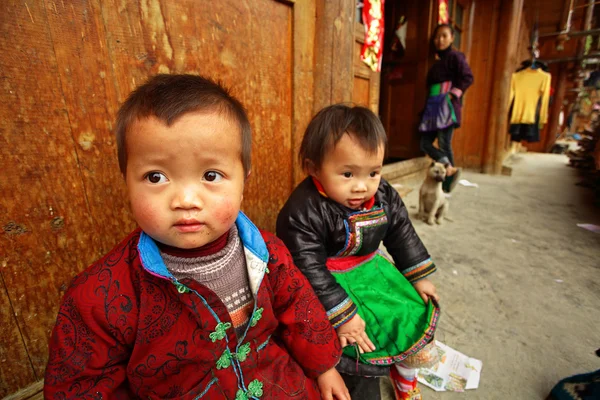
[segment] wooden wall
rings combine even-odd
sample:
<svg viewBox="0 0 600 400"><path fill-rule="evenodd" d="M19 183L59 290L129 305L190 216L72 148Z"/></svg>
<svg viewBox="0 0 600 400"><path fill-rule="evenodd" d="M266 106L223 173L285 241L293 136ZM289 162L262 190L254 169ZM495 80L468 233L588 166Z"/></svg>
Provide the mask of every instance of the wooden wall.
<svg viewBox="0 0 600 400"><path fill-rule="evenodd" d="M47 342L61 297L73 276L103 254L135 226L128 209L124 185L118 170L113 130L115 113L130 91L151 75L164 72L204 74L221 80L247 106L254 134L253 172L247 186L243 208L259 226L273 230L276 214L302 174L295 159L303 130L316 109L333 101L352 100L352 59L354 3L341 0L254 1L144 0L138 2L123 0L101 0L23 2L8 0L0 4L0 75L3 106L0 110L0 166L6 173L0 184L0 208L0 398L43 378L47 355ZM333 57L336 49L347 47L348 58Z"/></svg>
<svg viewBox="0 0 600 400"><path fill-rule="evenodd" d="M488 132L489 115L494 109L491 93L493 86L493 73L495 65L496 49L496 43L498 39L499 10L500 0L475 0L473 4L475 16L471 30L471 48L467 55L469 64L474 74L474 84L466 93L464 98L462 127L455 131L453 142L453 147L457 165L477 170L481 170L482 166Z"/></svg>

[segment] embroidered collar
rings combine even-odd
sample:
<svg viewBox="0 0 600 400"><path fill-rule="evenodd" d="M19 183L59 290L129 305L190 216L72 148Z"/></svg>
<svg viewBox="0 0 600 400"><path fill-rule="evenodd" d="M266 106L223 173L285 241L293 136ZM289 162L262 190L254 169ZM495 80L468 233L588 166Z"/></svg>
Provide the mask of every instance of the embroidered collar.
<svg viewBox="0 0 600 400"><path fill-rule="evenodd" d="M314 184L318 191L323 197L328 198L329 198L326 193L323 186L322 185L315 177L311 176L311 178ZM375 203L375 196L374 196L368 200L361 205L361 209L364 209L369 210L373 208Z"/></svg>

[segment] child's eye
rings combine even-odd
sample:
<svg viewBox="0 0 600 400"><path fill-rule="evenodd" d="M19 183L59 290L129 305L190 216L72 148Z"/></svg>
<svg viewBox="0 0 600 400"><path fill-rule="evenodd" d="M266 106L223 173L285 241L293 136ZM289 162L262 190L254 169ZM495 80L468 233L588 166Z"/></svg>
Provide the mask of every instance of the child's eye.
<svg viewBox="0 0 600 400"><path fill-rule="evenodd" d="M209 182L216 182L220 181L223 177L223 175L218 172L214 171L207 171L204 175L203 179Z"/></svg>
<svg viewBox="0 0 600 400"><path fill-rule="evenodd" d="M375 177L379 175L379 172L378 171L374 171L370 173L370 177Z"/></svg>
<svg viewBox="0 0 600 400"><path fill-rule="evenodd" d="M151 172L147 174L146 173L145 179L151 183L154 184L164 183L167 182L167 177L163 174L159 172Z"/></svg>
<svg viewBox="0 0 600 400"><path fill-rule="evenodd" d="M352 173L350 172L344 172L342 175L346 178L350 178L352 177Z"/></svg>

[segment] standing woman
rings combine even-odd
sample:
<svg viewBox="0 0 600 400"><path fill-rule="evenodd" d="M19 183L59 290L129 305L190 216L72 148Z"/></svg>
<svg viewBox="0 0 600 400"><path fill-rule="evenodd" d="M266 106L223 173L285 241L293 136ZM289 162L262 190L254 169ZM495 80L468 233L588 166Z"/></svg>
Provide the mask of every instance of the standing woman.
<svg viewBox="0 0 600 400"><path fill-rule="evenodd" d="M442 24L437 26L433 33L432 40L439 58L432 66L427 75L428 99L419 127L421 134L421 149L433 159L446 166L447 177L443 184L444 191L448 193L453 190L459 179L461 170L455 166L451 142L454 129L460 127L461 119L462 97L467 89L473 82L473 74L463 54L452 47L454 39L454 32L451 26L447 24ZM433 142L438 139L438 148L434 147Z"/></svg>

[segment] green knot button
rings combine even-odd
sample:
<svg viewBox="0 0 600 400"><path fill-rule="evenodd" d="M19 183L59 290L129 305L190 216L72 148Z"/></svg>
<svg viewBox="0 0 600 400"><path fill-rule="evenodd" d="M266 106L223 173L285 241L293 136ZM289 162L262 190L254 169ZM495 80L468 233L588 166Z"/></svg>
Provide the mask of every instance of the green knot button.
<svg viewBox="0 0 600 400"><path fill-rule="evenodd" d="M263 394L263 383L256 379L255 380L251 382L248 386L248 394L251 396L260 398Z"/></svg>
<svg viewBox="0 0 600 400"><path fill-rule="evenodd" d="M230 328L233 325L229 322L225 323L219 322L216 326L215 331L209 334L209 338L211 339L213 343L226 337L226 330Z"/></svg>
<svg viewBox="0 0 600 400"><path fill-rule="evenodd" d="M235 400L247 400L252 397L260 398L263 394L263 383L258 380L253 380L248 386L248 390L246 391L240 389L236 394Z"/></svg>
<svg viewBox="0 0 600 400"><path fill-rule="evenodd" d="M190 289L189 289L185 286L179 283L175 283L175 285L177 289L178 292L181 293L181 294L190 292Z"/></svg>
<svg viewBox="0 0 600 400"><path fill-rule="evenodd" d="M228 368L231 364L231 355L229 349L226 349L219 359L217 361L216 365L217 369L223 369Z"/></svg>
<svg viewBox="0 0 600 400"><path fill-rule="evenodd" d="M244 362L246 359L251 350L250 345L250 343L245 343L245 344L239 347L238 351L235 355L235 356L240 362Z"/></svg>
<svg viewBox="0 0 600 400"><path fill-rule="evenodd" d="M263 308L260 308L256 309L252 317L250 324L251 327L254 327L262 317L262 314L264 310Z"/></svg>

